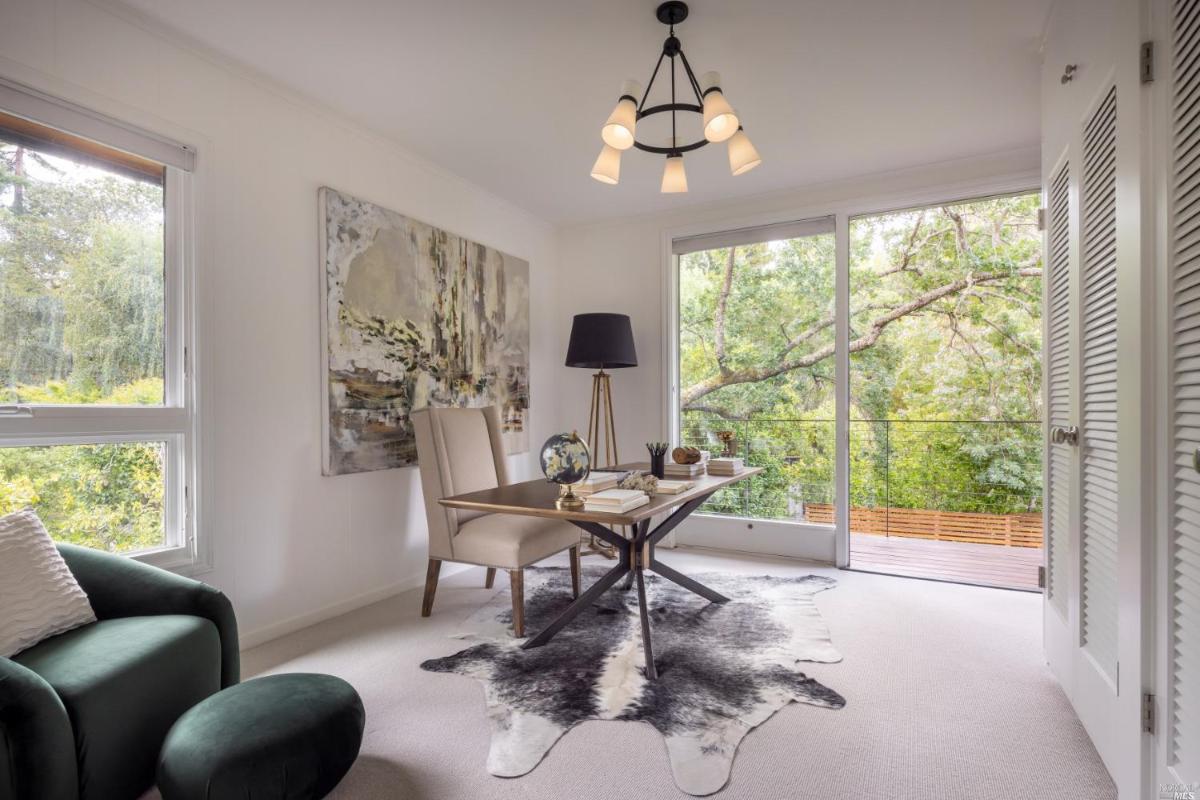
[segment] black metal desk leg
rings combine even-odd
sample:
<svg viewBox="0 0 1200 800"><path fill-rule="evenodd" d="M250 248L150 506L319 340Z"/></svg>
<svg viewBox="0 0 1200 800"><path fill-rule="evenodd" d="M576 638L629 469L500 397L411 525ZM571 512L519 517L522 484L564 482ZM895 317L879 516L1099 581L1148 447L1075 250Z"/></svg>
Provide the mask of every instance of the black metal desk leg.
<svg viewBox="0 0 1200 800"><path fill-rule="evenodd" d="M644 540L650 521L651 520L647 519L633 525L632 534L632 540L635 550L639 545L636 544ZM624 591L628 591L632 588L634 580L634 573L632 569L625 579L622 589ZM634 554L630 556L632 562L637 563Z"/></svg>
<svg viewBox="0 0 1200 800"><path fill-rule="evenodd" d="M682 506L660 525L644 537L649 545L649 560L644 566L661 576L715 603L725 603L730 599L658 561L655 555L656 544L688 516L702 505L711 495L711 493L690 501Z"/></svg>
<svg viewBox="0 0 1200 800"><path fill-rule="evenodd" d="M652 554L648 568L657 574L705 598L714 603L723 603L728 602L728 598L687 576L661 563Z"/></svg>
<svg viewBox="0 0 1200 800"><path fill-rule="evenodd" d="M644 653L645 657L646 675L649 680L657 680L657 672L654 661L648 605L643 576L643 568L639 565L633 570L636 577Z"/></svg>
<svg viewBox="0 0 1200 800"><path fill-rule="evenodd" d="M582 522L574 522L578 526L611 543L618 549L619 557L618 563L576 599L542 630L522 644L522 649L528 649L540 646L546 643L564 627L585 610L601 595L628 573L631 568L631 544L621 537L594 523Z"/></svg>

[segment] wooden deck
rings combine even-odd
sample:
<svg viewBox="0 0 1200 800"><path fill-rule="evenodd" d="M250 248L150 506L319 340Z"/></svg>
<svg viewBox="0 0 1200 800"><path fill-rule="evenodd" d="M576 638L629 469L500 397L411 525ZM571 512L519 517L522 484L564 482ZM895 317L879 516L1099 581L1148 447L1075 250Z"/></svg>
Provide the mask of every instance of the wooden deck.
<svg viewBox="0 0 1200 800"><path fill-rule="evenodd" d="M857 533L851 532L850 568L911 577L927 578L1006 588L1038 591L1038 568L1043 562L1043 554L1040 548L954 542Z"/></svg>

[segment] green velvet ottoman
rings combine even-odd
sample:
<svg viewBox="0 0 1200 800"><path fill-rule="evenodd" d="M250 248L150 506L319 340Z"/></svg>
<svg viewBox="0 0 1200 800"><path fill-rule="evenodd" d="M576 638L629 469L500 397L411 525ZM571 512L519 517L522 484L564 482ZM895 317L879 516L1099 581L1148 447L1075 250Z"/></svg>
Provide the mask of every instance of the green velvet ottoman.
<svg viewBox="0 0 1200 800"><path fill-rule="evenodd" d="M366 714L357 692L345 681L329 675L299 673L261 677L233 686L213 695L182 715L168 733L158 761L157 784L164 800L316 800L332 790L355 762L361 742Z"/></svg>

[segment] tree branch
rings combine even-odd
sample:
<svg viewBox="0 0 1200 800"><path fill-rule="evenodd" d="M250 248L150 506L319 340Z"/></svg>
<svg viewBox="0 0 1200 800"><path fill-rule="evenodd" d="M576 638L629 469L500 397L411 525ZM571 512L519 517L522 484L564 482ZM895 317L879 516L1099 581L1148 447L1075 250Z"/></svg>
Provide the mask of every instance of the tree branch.
<svg viewBox="0 0 1200 800"><path fill-rule="evenodd" d="M723 408L701 404L688 405L684 410L704 413L719 417L727 421L745 421L756 412L757 414L757 409L750 411L746 416L741 416L734 414Z"/></svg>
<svg viewBox="0 0 1200 800"><path fill-rule="evenodd" d="M731 292L733 277L736 246L731 246L729 250L725 267L722 287L718 297L714 318L716 360L721 373L726 375L729 371L726 364L725 330L728 299Z"/></svg>
<svg viewBox="0 0 1200 800"><path fill-rule="evenodd" d="M849 352L854 353L867 349L876 343L887 326L900 319L922 309L943 298L982 283L989 283L1017 277L1042 277L1042 269L1034 267L1026 267L1013 272L989 272L974 274L932 289L872 320L868 329L864 334L850 342ZM773 366L744 368L725 372L705 379L683 390L680 403L684 409L689 409L696 400L727 386L762 381L798 369L809 367L834 354L834 344L830 343L795 359L783 360Z"/></svg>

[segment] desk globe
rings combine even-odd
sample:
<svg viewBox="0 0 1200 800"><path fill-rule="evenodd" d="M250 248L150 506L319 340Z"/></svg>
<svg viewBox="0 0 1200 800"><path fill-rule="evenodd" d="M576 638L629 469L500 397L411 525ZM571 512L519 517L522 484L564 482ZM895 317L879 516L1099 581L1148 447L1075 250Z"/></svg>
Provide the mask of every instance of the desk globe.
<svg viewBox="0 0 1200 800"><path fill-rule="evenodd" d="M581 510L584 505L583 499L573 493L571 486L585 479L590 472L590 451L587 443L574 432L551 435L542 446L540 454L540 465L547 479L565 488L556 502L556 507L561 510Z"/></svg>

